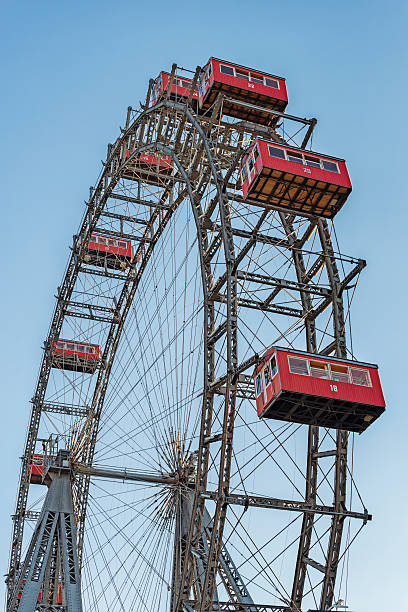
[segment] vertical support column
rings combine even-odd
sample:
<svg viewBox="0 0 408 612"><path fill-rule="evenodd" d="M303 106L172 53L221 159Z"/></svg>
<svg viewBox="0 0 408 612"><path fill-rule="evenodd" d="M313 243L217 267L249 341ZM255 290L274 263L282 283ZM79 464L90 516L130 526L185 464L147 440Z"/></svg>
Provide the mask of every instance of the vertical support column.
<svg viewBox="0 0 408 612"><path fill-rule="evenodd" d="M340 292L340 277L334 255L329 229L326 220L319 219L317 226L322 249L325 259L326 270L328 275L332 291L333 326L333 330L335 339L336 353L336 357L347 358L347 353L345 336L344 313L343 301Z"/></svg>
<svg viewBox="0 0 408 612"><path fill-rule="evenodd" d="M336 449L335 478L334 489L334 503L335 511L340 514L333 516L331 530L326 559L326 571L323 584L320 607L323 609L329 608L332 604L334 593L334 589L340 553L341 541L345 518L341 514L346 508L345 504L346 496L347 470L347 456L348 432L340 430L337 432Z"/></svg>
<svg viewBox="0 0 408 612"><path fill-rule="evenodd" d="M62 580L62 603L65 612L82 612L82 601L76 542L76 532L70 476L70 470L66 467L59 468L53 467L49 470L50 485L37 526L34 533L21 571L6 612L35 612L40 592L44 584L46 585L42 593L42 605L54 605L58 602L59 582L60 573ZM63 572L59 571L61 563ZM51 602L46 600L51 596Z"/></svg>
<svg viewBox="0 0 408 612"><path fill-rule="evenodd" d="M312 512L303 514L302 527L299 542L298 555L296 564L294 580L291 599L291 609L296 611L301 609L302 602L307 570L307 566L304 559L309 555L315 515ZM318 469L318 462L317 455L319 447L319 428L315 426L309 426L308 437L308 452L306 476L306 484L305 501L313 506L316 502Z"/></svg>
<svg viewBox="0 0 408 612"><path fill-rule="evenodd" d="M303 514L301 533L299 540L298 552L291 598L291 609L296 611L301 609L307 570L305 559L309 556L315 516L312 512ZM308 435L308 448L305 491L305 501L313 506L316 502L317 492L318 470L319 428L315 426L309 426ZM307 350L313 353L317 351L316 334L316 328L315 321L308 318L306 314L312 310L312 303L309 294L301 290L301 297L303 310L306 315L305 321L306 329L306 340ZM298 282L301 284L305 283L306 269L301 251L293 249L292 253ZM289 242L294 247L296 242L293 225L290 221L290 216L280 212L280 218Z"/></svg>
<svg viewBox="0 0 408 612"><path fill-rule="evenodd" d="M337 357L347 358L347 352L345 334L345 325L343 301L340 292L340 278L335 259L327 221L319 219L318 228L321 244L326 260L326 267L333 293L333 324ZM344 516L339 514L333 517L326 558L326 569L322 589L320 607L324 609L329 608L332 604L334 592L334 586L337 572L344 521ZM341 513L345 508L347 476L347 462L348 432L339 430L336 436L336 453L334 487L334 506L336 512Z"/></svg>

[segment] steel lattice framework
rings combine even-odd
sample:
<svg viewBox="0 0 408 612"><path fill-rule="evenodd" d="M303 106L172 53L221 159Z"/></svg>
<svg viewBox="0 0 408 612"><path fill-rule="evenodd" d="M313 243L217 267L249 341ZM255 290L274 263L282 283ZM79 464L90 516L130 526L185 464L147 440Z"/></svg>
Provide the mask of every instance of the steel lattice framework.
<svg viewBox="0 0 408 612"><path fill-rule="evenodd" d="M362 503L358 511L351 508L350 491L357 491L348 467L348 433L292 424L254 422L251 370L261 352L275 341L325 355L348 358L349 290L353 291L365 261L339 253L332 223L317 217L294 214L241 198L238 171L244 150L255 136L291 143L299 131L302 148L310 141L316 121L276 113L270 127L224 118L222 94L207 114L199 115L192 109L192 94L200 71L197 67L189 99L171 99L169 95L150 107L151 84L140 113L129 107L125 127L109 150L98 181L90 196L57 297L32 406L15 511L8 579L8 610L27 609L32 552L45 519L31 500L30 467L44 431L58 433L69 453L73 537L77 541L73 582L68 581L61 536L50 535L37 590L30 600L32 607L43 583L43 599L33 607L50 610L74 610L68 586L81 578L90 610L116 609L193 610L300 611L307 600L326 610L333 602L337 574L353 538L350 527L341 547L345 521L361 526L371 518ZM59 337L67 337L68 329L74 339L100 342L103 352L101 366L92 377L54 372L51 349ZM146 545L131 562L120 547L108 561L109 541L121 536L125 548L135 535L118 517L132 508L131 516L160 525L161 541L170 537L172 551L167 562L155 558ZM86 237L94 233L133 241L135 253L127 269L90 266L86 260ZM172 177L162 173L159 165L142 175L136 164L139 154L170 156L175 168ZM107 494L96 497L93 482L126 484L116 510L104 510ZM132 418L129 396L154 370L159 401L152 401L150 386ZM155 515L150 519L130 492L132 486L154 490ZM251 516L259 516L267 534L278 534L261 544L243 523ZM274 549L279 563L290 553L285 579L273 568L271 548L283 533L287 539ZM23 555L28 521L38 520L29 552ZM293 495L272 497L281 480L288 479ZM176 398L176 417L165 390L171 395L185 385L184 395ZM167 601L157 585L155 594L148 589L155 579L167 585ZM103 588L97 586L93 572L108 572ZM145 411L144 422L131 430L128 419L139 417ZM148 436L152 429L153 452L137 436ZM285 516L289 523L278 528L271 516ZM297 448L303 459L293 456L291 443L303 436ZM148 466L142 459L155 451L155 463ZM168 355L168 365L156 367L161 354ZM133 363L137 383L126 382ZM258 479L270 482L264 491L256 490ZM138 584L136 563L146 564ZM94 547L87 561L87 537ZM168 92L178 69L173 65ZM166 583L163 577L168 566L172 577ZM165 320L169 338L161 338ZM191 310L183 296L193 296ZM62 604L55 594L62 584ZM162 434L160 428L166 419L170 424ZM125 570L126 574L119 587L119 574ZM295 475L288 475L285 460Z"/></svg>

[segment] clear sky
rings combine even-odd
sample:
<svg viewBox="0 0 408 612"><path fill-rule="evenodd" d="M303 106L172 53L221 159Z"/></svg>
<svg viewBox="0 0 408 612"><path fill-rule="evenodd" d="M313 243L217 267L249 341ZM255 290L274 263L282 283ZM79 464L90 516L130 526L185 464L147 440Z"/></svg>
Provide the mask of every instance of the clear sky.
<svg viewBox="0 0 408 612"><path fill-rule="evenodd" d="M118 135L128 104L136 108L144 98L149 78L175 63L193 69L212 55L287 77L291 114L318 118L314 148L347 159L355 190L335 223L343 252L368 259L353 307L353 341L357 358L379 363L389 411L357 441L356 468L360 489L374 520L353 547L349 593L351 609L360 612L387 610L406 611L407 484L407 412L405 383L407 376L405 349L407 285L406 140L408 4L404 1L350 0L339 2L280 0L184 2L88 1L55 2L22 0L3 4L0 28L1 95L1 174L2 236L1 297L2 349L0 353L3 469L0 532L1 567L6 571L17 478L33 391L58 284L61 280L71 242L84 209L83 204L106 156L106 145Z"/></svg>

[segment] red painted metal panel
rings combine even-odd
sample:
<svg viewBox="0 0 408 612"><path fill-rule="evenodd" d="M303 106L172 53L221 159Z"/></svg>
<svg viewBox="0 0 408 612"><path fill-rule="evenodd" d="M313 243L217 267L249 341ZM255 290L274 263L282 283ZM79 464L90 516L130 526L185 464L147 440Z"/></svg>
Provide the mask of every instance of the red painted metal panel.
<svg viewBox="0 0 408 612"><path fill-rule="evenodd" d="M158 164L161 171L168 171L173 169L174 165L172 160L170 156L165 156L158 158L154 155L150 153L142 153L137 156L136 161L145 166L150 166L156 168ZM129 149L125 149L125 159L129 159L131 154Z"/></svg>
<svg viewBox="0 0 408 612"><path fill-rule="evenodd" d="M274 142L259 140L259 145L263 166L266 167L292 173L293 174L345 187L351 189L352 186L345 161L341 159L292 147L282 146ZM273 157L269 154L268 145L282 149L288 152L302 153L308 157L318 158L329 162L333 161L338 165L339 172L333 172L322 169L309 166L283 159Z"/></svg>
<svg viewBox="0 0 408 612"><path fill-rule="evenodd" d="M255 392L257 412L258 416L261 415L266 405L268 405L275 396L278 395L282 387L280 378L279 367L276 373L273 373L271 369L271 358L275 355L275 351L271 351L267 356L261 365L256 370L255 376L259 374L261 375L262 391L258 396L255 384ZM270 380L269 384L265 384L266 379L265 374L265 369L268 369L269 375L268 379Z"/></svg>
<svg viewBox="0 0 408 612"><path fill-rule="evenodd" d="M212 63L214 78L216 81L237 87L242 87L243 89L253 91L260 94L287 102L288 98L285 79L271 74L258 71L253 69L213 58ZM248 72L256 77L261 78L265 76L275 80L279 83L279 90L260 83L246 81L235 76L230 76L222 73L220 69L221 64L240 70L240 69L244 72Z"/></svg>
<svg viewBox="0 0 408 612"><path fill-rule="evenodd" d="M257 412L259 417L273 398L280 390L291 391L302 394L343 401L385 407L385 402L377 367L372 364L367 364L348 360L334 359L296 351L289 351L277 348L269 351L254 372L254 381L259 373L264 371L265 364L270 362L272 355L276 353L277 357L279 375L273 379L274 390L270 392L263 386L263 392L257 396L256 385L255 390ZM352 382L344 382L330 378L320 378L309 375L297 374L290 371L288 359L291 356L306 359L310 362L317 362L350 369L368 371L371 386L358 385Z"/></svg>
<svg viewBox="0 0 408 612"><path fill-rule="evenodd" d="M151 154L147 153L143 153L139 155L138 159L141 163L156 167L159 165L159 170L164 170L173 169L173 162L170 156L165 156L159 159L155 156Z"/></svg>
<svg viewBox="0 0 408 612"><path fill-rule="evenodd" d="M261 171L264 165L262 155L260 152L260 147L258 143L261 141L255 140L251 145L247 152L243 158L241 166L241 177L243 196L246 197L250 186ZM251 158L254 163L254 168L250 172L247 165L247 163ZM242 170L246 165L247 171L246 180L242 180L243 175ZM253 151L257 147L259 154L256 160L254 160Z"/></svg>
<svg viewBox="0 0 408 612"><path fill-rule="evenodd" d="M243 159L241 166L242 191L245 198L253 182L264 167L277 170L299 176L346 188L351 190L352 186L346 165L344 160L296 148L284 146L271 141L257 140L251 145ZM294 162L289 160L271 156L269 153L268 146L275 147L289 153L303 154L308 157L329 162L336 162L339 172L334 172ZM247 164L256 146L258 146L259 156L255 163L255 167L250 173ZM245 166L247 171L244 181L242 171Z"/></svg>
<svg viewBox="0 0 408 612"><path fill-rule="evenodd" d="M162 99L162 94L168 90L168 88L170 77L170 73L162 71L156 80L153 88L152 99L152 104L154 105ZM171 93L176 96L188 98L192 81L193 80L175 75L171 89ZM198 99L198 90L193 91L193 99ZM189 87L183 86L183 82L189 84Z"/></svg>
<svg viewBox="0 0 408 612"><path fill-rule="evenodd" d="M200 77L199 94L199 108L201 108L204 100L206 97L209 90L214 82L214 73L211 59L204 68L202 73Z"/></svg>
<svg viewBox="0 0 408 612"><path fill-rule="evenodd" d="M82 343L78 343L74 341L64 340L60 340L57 342L63 342L68 344L74 348L61 348L56 345L58 344L54 342L53 351L55 354L63 356L72 357L78 356L81 360L94 362L101 359L101 354L100 347L97 345ZM92 347L97 350L93 353L87 353L84 349L84 347Z"/></svg>
<svg viewBox="0 0 408 612"><path fill-rule="evenodd" d="M41 485L44 473L44 456L40 455L33 455L33 461L31 465L31 471L30 482Z"/></svg>
<svg viewBox="0 0 408 612"><path fill-rule="evenodd" d="M133 251L131 241L122 239L113 239L109 237L103 236L99 234L92 234L88 243L88 249L98 251L102 253L109 253L115 255L132 258L133 256ZM95 240L101 238L106 241L107 244L103 244ZM118 242L122 243L126 243L126 247L119 246Z"/></svg>
<svg viewBox="0 0 408 612"><path fill-rule="evenodd" d="M44 469L43 465L34 465L33 463L31 472L34 477L34 475L38 475L42 476L44 471Z"/></svg>
<svg viewBox="0 0 408 612"><path fill-rule="evenodd" d="M377 368L351 361L346 362L335 360L331 360L317 356L309 357L310 360L326 364L342 366L347 365L353 368L360 369L368 371L372 386L369 387L348 382L342 382L337 380L320 378L290 372L288 361L288 356L296 356L303 357L303 355L295 352L288 352L277 351L283 389L307 394L359 403L385 407L385 403L380 382Z"/></svg>
<svg viewBox="0 0 408 612"><path fill-rule="evenodd" d="M152 92L152 105L154 105L159 101L164 90L164 74L165 73L161 72L160 73L154 82Z"/></svg>
<svg viewBox="0 0 408 612"><path fill-rule="evenodd" d="M199 99L199 105L201 106L211 86L215 82L225 84L234 87L239 87L244 91L248 91L274 99L282 101L286 106L288 99L286 83L284 78L229 62L213 58L211 58L203 70L203 77L207 73L207 81L200 92ZM251 82L235 76L222 73L220 69L220 65L224 65L239 71L249 73L259 80L266 78L271 78L279 84L279 88L270 87L263 83Z"/></svg>

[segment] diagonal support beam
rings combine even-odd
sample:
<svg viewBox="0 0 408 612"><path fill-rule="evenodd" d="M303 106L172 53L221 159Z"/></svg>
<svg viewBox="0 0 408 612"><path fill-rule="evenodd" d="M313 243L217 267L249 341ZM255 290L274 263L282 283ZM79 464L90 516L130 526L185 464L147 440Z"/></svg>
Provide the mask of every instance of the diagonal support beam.
<svg viewBox="0 0 408 612"><path fill-rule="evenodd" d="M218 571L226 589L230 596L231 600L237 603L248 605L248 612L256 612L256 608L253 600L233 560L224 544L222 544ZM206 540L211 541L212 521L207 509L205 509L204 516L204 524L203 522L204 531L202 539L205 543L206 547L206 551L208 554L208 545Z"/></svg>
<svg viewBox="0 0 408 612"><path fill-rule="evenodd" d="M201 536L199 542L199 548L193 551L193 557L189 560L183 557L184 544L188 533L188 528L192 517L193 499L193 489L185 489L181 495L178 510L174 547L174 557L172 599L172 608L174 612L177 599L178 577L184 563L191 563L194 568L195 582L193 589L203 595L204 579L209 553L209 544L211 540L213 525L211 517L207 509L204 510ZM247 612L257 612L257 607L254 603L243 580L226 547L222 544L219 562L217 570L230 597L230 601L239 606L244 605ZM213 596L212 610L220 610L217 588L215 588ZM182 606L184 610L192 609L184 598ZM183 595L188 597L187 591Z"/></svg>

